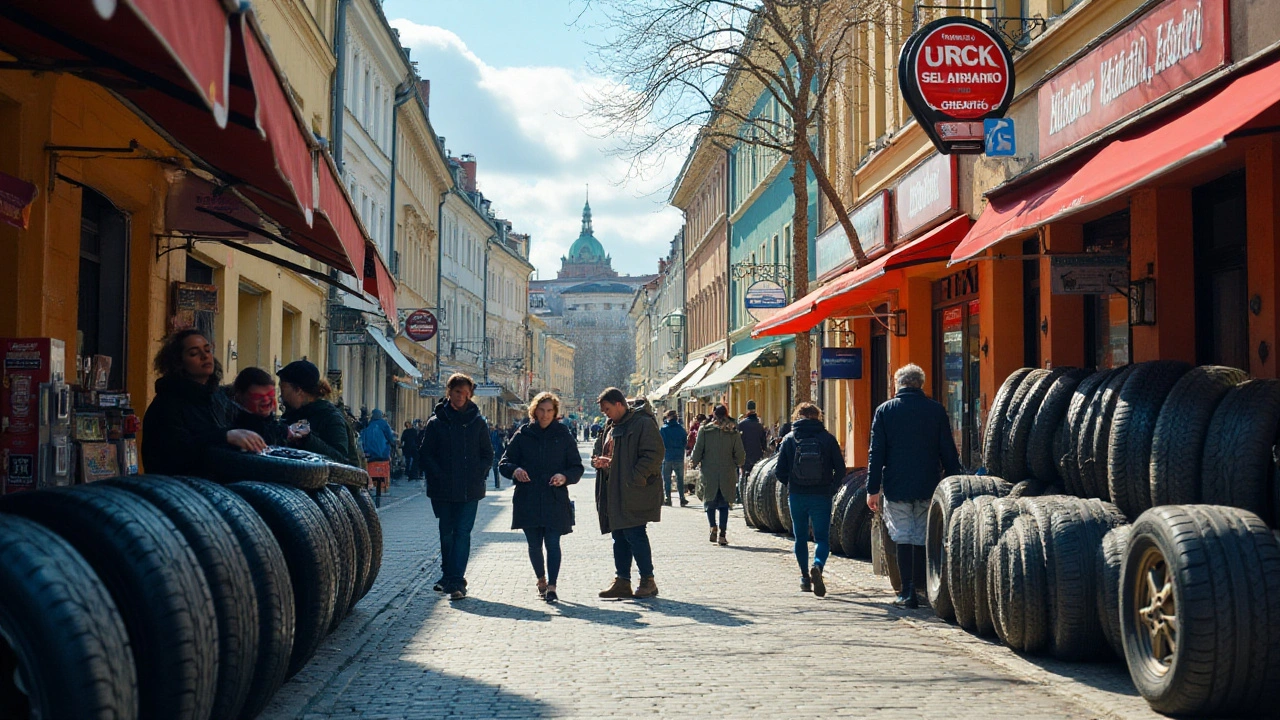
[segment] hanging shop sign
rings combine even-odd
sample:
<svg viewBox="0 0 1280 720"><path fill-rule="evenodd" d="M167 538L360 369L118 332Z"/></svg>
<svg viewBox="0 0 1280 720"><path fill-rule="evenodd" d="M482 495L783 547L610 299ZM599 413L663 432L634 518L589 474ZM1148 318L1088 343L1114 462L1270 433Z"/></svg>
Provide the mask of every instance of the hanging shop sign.
<svg viewBox="0 0 1280 720"><path fill-rule="evenodd" d="M7 174L0 171L0 222L22 229L27 229L29 225L30 213L30 206L38 192L37 187L33 184Z"/></svg>
<svg viewBox="0 0 1280 720"><path fill-rule="evenodd" d="M500 384L491 382L482 382L475 385L473 397L500 397L502 394L502 387Z"/></svg>
<svg viewBox="0 0 1280 720"><path fill-rule="evenodd" d="M958 167L955 157L941 154L935 154L918 165L901 179L894 188L897 241L899 243L958 211L959 205L958 178Z"/></svg>
<svg viewBox="0 0 1280 720"><path fill-rule="evenodd" d="M982 121L987 118L1003 117L1014 94L1014 67L1011 55L999 36L988 26L967 17L947 17L929 23L912 35L902 47L898 65L898 80L905 101L917 120L942 154L974 154L983 152Z"/></svg>
<svg viewBox="0 0 1280 720"><path fill-rule="evenodd" d="M201 237L246 240L269 242L267 238L250 232L243 226L260 227L262 219L231 192L220 191L216 185L190 173L186 173L170 186L166 202L165 219L167 230L171 233ZM225 218L229 218L239 223L228 222Z"/></svg>
<svg viewBox="0 0 1280 720"><path fill-rule="evenodd" d="M850 219L864 253L870 258L888 247L890 241L889 190L883 190L850 212ZM843 226L837 223L817 238L815 245L817 278L821 281L846 269L855 259Z"/></svg>
<svg viewBox="0 0 1280 720"><path fill-rule="evenodd" d="M932 299L935 307L952 304L965 300L979 297L979 267L975 264L957 271L932 283Z"/></svg>
<svg viewBox="0 0 1280 720"><path fill-rule="evenodd" d="M332 333L333 341L334 345L363 345L368 344L368 333L362 330L353 332L347 331L337 331Z"/></svg>
<svg viewBox="0 0 1280 720"><path fill-rule="evenodd" d="M1129 26L1043 84L1038 91L1040 158L1046 158L1133 114L1225 64L1229 59L1227 0L1167 0L1135 20Z"/></svg>
<svg viewBox="0 0 1280 720"><path fill-rule="evenodd" d="M403 324L405 335L410 339L416 342L425 342L431 340L436 334L438 330L438 323L436 317L429 310L420 309L409 313Z"/></svg>
<svg viewBox="0 0 1280 720"><path fill-rule="evenodd" d="M863 354L862 348L850 347L823 347L820 352L821 379L829 380L862 379Z"/></svg>
<svg viewBox="0 0 1280 720"><path fill-rule="evenodd" d="M1108 295L1118 291L1127 289L1129 284L1129 262L1125 256L1074 256L1072 257L1051 257L1051 294L1097 294Z"/></svg>
<svg viewBox="0 0 1280 720"><path fill-rule="evenodd" d="M762 280L754 283L747 289L744 299L744 305L750 315L757 321L763 321L773 316L787 305L787 299L785 291L776 281Z"/></svg>

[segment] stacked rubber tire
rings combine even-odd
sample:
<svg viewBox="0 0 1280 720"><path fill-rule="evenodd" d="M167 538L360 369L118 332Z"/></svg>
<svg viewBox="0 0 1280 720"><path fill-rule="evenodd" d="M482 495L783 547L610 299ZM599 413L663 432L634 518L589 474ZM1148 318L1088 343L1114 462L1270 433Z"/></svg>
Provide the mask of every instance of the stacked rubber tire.
<svg viewBox="0 0 1280 720"><path fill-rule="evenodd" d="M138 476L74 487L15 494L0 499L0 636L0 664L15 669L0 678L0 707L18 716L96 718L237 718L257 716L285 680L305 666L325 634L333 630L372 586L381 562L381 526L367 490L309 480L310 491L288 484L240 481L223 486L202 479ZM339 477L357 483L359 471Z"/></svg>
<svg viewBox="0 0 1280 720"><path fill-rule="evenodd" d="M1022 369L1009 376L993 400L984 438L985 469L1013 483L1006 494L961 489L962 479L945 479L931 509L928 546L930 600L938 615L981 635L994 635L1015 650L1070 660L1125 658L1136 687L1156 710L1173 714L1228 714L1264 711L1264 693L1280 685L1280 545L1272 531L1280 514L1276 445L1280 422L1280 380L1250 380L1240 370L1213 366L1195 367L1176 361L1156 361L1095 373L1071 369Z"/></svg>
<svg viewBox="0 0 1280 720"><path fill-rule="evenodd" d="M847 473L833 498L829 542L832 552L850 557L870 559L872 514L866 504L866 468L859 468ZM744 484L740 500L747 525L760 531L792 535L793 531L788 503L787 487L776 480L777 454L757 462Z"/></svg>

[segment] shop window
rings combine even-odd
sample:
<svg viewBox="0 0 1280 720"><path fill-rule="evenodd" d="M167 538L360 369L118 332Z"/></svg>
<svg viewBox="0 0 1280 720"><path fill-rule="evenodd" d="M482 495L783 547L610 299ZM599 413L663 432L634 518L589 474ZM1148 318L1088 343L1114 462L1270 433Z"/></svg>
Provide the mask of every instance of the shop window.
<svg viewBox="0 0 1280 720"><path fill-rule="evenodd" d="M1197 362L1249 369L1246 197L1244 172L1240 171L1193 189L1192 198L1195 273Z"/></svg>
<svg viewBox="0 0 1280 720"><path fill-rule="evenodd" d="M281 366L300 358L302 354L300 345L301 339L300 335L302 325L300 312L285 306L282 310L281 335L281 355L277 360Z"/></svg>
<svg viewBox="0 0 1280 720"><path fill-rule="evenodd" d="M1125 295L1117 291L1112 293L1084 296L1084 340L1086 362L1099 369L1110 369L1128 364L1131 356L1131 344L1128 301ZM1130 212L1124 210L1083 225L1084 252L1123 257L1126 265L1129 259Z"/></svg>
<svg viewBox="0 0 1280 720"><path fill-rule="evenodd" d="M981 464L980 352L981 336L979 325L980 311L978 296L978 268L971 265L935 283L933 287L934 312L933 316L934 366L932 373L934 397L946 408L954 439L963 465L975 467Z"/></svg>
<svg viewBox="0 0 1280 720"><path fill-rule="evenodd" d="M78 345L77 354L82 356L105 355L112 359L109 388L122 388L126 361L128 257L128 218L105 197L85 187L82 192L81 238L79 268L77 325Z"/></svg>
<svg viewBox="0 0 1280 720"><path fill-rule="evenodd" d="M250 285L243 283L239 286L236 348L237 358L236 371L253 366L264 367L262 350L263 313L266 306L265 297L262 291Z"/></svg>

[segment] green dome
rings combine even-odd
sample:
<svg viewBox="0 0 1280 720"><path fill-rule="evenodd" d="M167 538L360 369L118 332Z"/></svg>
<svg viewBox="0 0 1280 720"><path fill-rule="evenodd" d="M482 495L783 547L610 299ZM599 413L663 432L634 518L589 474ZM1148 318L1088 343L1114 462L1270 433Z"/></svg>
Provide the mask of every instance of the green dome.
<svg viewBox="0 0 1280 720"><path fill-rule="evenodd" d="M569 262L578 263L606 263L607 259L603 246L593 235L591 211L588 201L584 206L581 232L576 241L572 244L567 257Z"/></svg>

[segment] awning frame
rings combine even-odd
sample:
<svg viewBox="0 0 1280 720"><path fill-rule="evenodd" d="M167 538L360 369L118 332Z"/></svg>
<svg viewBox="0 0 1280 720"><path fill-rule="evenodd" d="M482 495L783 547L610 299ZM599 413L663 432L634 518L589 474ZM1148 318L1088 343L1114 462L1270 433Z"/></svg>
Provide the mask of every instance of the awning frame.
<svg viewBox="0 0 1280 720"><path fill-rule="evenodd" d="M392 361L410 376L419 381L423 378L422 374L395 344L393 340L388 339L378 326L370 325L365 328L367 333Z"/></svg>

